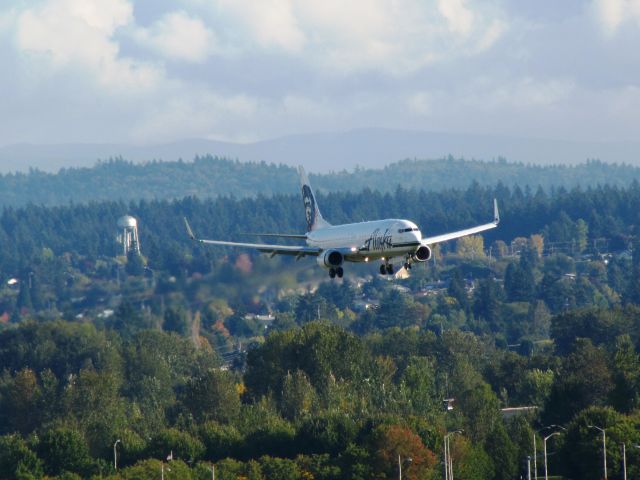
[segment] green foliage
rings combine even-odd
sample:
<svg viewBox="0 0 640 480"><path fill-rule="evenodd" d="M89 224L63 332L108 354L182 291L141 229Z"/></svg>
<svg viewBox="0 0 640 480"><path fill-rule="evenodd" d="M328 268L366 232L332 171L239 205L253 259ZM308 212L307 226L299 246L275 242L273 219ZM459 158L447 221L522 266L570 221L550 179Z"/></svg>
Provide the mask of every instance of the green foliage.
<svg viewBox="0 0 640 480"><path fill-rule="evenodd" d="M59 475L66 471L84 473L89 471L92 463L87 444L79 431L69 427L57 427L46 431L39 438L37 449L38 456L42 459L45 466L45 473L52 475Z"/></svg>
<svg viewBox="0 0 640 480"><path fill-rule="evenodd" d="M209 421L200 426L198 434L206 449L205 458L212 460L218 460L229 457L237 457L242 445L244 439L236 427L229 425L222 425L215 422Z"/></svg>
<svg viewBox="0 0 640 480"><path fill-rule="evenodd" d="M147 451L147 456L159 459L163 459L171 455L173 459L179 459L185 462L193 462L203 458L205 451L205 446L199 439L186 432L170 428L159 432L150 439Z"/></svg>
<svg viewBox="0 0 640 480"><path fill-rule="evenodd" d="M596 347L588 339L577 339L574 349L563 361L562 366L553 387L545 409L545 416L549 423L561 423L567 421L580 411L590 406L600 406L605 405L613 388L613 382L606 355L603 349Z"/></svg>
<svg viewBox="0 0 640 480"><path fill-rule="evenodd" d="M13 434L0 437L0 479L5 480L9 480L15 478L20 478L25 480L28 478L40 478L43 474L42 462L29 447L26 441L18 435Z"/></svg>
<svg viewBox="0 0 640 480"><path fill-rule="evenodd" d="M305 373L312 385L322 393L328 384L330 376L336 379L351 379L364 369L366 359L364 347L360 339L336 327L323 323L313 322L300 329L270 335L263 346L250 351L247 360L247 370L245 374L245 383L250 396L257 397L271 392L277 395L281 390L288 371L300 370ZM335 355L335 352L341 352L340 356Z"/></svg>
<svg viewBox="0 0 640 480"><path fill-rule="evenodd" d="M211 420L223 423L231 422L238 415L240 408L240 400L233 375L228 372L212 369L208 369L198 376L190 378L187 382L180 399L199 424Z"/></svg>

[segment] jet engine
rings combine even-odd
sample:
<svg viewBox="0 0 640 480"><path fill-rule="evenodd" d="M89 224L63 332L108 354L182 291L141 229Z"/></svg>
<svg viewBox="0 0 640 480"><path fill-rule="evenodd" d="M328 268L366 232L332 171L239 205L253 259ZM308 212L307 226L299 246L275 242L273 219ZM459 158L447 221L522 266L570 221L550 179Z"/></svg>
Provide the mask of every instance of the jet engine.
<svg viewBox="0 0 640 480"><path fill-rule="evenodd" d="M343 262L343 254L336 250L327 250L320 254L317 258L317 262L321 267L326 268L335 268L341 266Z"/></svg>
<svg viewBox="0 0 640 480"><path fill-rule="evenodd" d="M413 259L419 262L424 262L430 259L432 253L431 248L425 245L421 245L416 251L413 255Z"/></svg>

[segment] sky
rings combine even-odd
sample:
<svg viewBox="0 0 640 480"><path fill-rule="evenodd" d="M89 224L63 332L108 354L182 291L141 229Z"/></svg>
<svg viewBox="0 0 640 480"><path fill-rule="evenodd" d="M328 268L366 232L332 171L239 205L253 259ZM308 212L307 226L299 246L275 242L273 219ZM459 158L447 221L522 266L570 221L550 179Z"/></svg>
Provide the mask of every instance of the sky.
<svg viewBox="0 0 640 480"><path fill-rule="evenodd" d="M152 144L190 138L248 142L295 134L347 130L372 127L574 140L623 141L637 140L640 127L640 0L538 0L531 2L496 0L35 0L0 3L0 146L18 143L113 143Z"/></svg>

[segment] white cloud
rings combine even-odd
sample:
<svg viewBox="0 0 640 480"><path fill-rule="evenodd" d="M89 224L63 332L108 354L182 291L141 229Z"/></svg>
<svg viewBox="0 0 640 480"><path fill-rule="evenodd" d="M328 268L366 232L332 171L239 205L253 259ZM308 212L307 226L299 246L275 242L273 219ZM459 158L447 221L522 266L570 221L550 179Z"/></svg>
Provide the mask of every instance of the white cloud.
<svg viewBox="0 0 640 480"><path fill-rule="evenodd" d="M176 84L173 89L168 90L157 103L144 111L130 131L130 138L138 142L157 142L160 138L164 141L188 138L206 138L229 139L235 136L233 129L242 124L247 125L258 110L259 106L256 99L246 95L220 95L202 88L189 88L189 86Z"/></svg>
<svg viewBox="0 0 640 480"><path fill-rule="evenodd" d="M450 30L455 33L464 35L468 35L472 31L474 20L474 15L472 11L465 6L464 0L438 0L438 9L447 21Z"/></svg>
<svg viewBox="0 0 640 480"><path fill-rule="evenodd" d="M132 5L126 0L114 0L107 2L96 0L47 0L41 6L24 10L17 18L16 31L16 42L19 50L25 55L25 59L40 63L42 67L48 63L54 70L71 66L86 71L100 84L110 88L123 89L144 89L154 86L162 72L150 64L119 57L119 45L112 38L116 30L131 23L133 19Z"/></svg>
<svg viewBox="0 0 640 480"><path fill-rule="evenodd" d="M593 5L596 18L607 35L613 35L624 23L631 22L636 22L640 27L640 0L594 0Z"/></svg>
<svg viewBox="0 0 640 480"><path fill-rule="evenodd" d="M410 95L406 102L407 106L412 112L420 116L424 116L428 115L433 114L433 97L432 93L428 92L417 92L417 93Z"/></svg>
<svg viewBox="0 0 640 480"><path fill-rule="evenodd" d="M354 0L347 2L340 0L324 0L320 2L307 2L292 0L271 0L256 2L249 0L218 0L214 13L220 22L242 26L242 35L227 30L224 40L234 46L239 56L255 54L255 47L273 50L300 60L316 68L323 69L328 73L350 74L361 71L379 71L397 76L414 72L425 66L441 60L449 61L460 56L474 55L491 47L502 35L507 27L498 9L489 3L469 0Z"/></svg>
<svg viewBox="0 0 640 480"><path fill-rule="evenodd" d="M165 14L149 28L140 28L135 31L134 38L140 43L149 47L164 56L173 59L199 63L204 61L217 49L217 38L213 31L207 28L201 19L190 17L184 10Z"/></svg>
<svg viewBox="0 0 640 480"><path fill-rule="evenodd" d="M240 26L256 45L265 49L275 48L292 53L301 52L306 43L306 38L298 23L293 10L293 2L289 0L218 0L219 11L232 17L235 25ZM245 42L244 40L236 37L235 41Z"/></svg>
<svg viewBox="0 0 640 480"><path fill-rule="evenodd" d="M554 107L570 97L575 88L574 81L561 79L539 80L528 77L497 83L495 78L485 77L480 78L469 84L465 92L460 94L460 103L481 110L498 111L504 109L515 110L513 111Z"/></svg>

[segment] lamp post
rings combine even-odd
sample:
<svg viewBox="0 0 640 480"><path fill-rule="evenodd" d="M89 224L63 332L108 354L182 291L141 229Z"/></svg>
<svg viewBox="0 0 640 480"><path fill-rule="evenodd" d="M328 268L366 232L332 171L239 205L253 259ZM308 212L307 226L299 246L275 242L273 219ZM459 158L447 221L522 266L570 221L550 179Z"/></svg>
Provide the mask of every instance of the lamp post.
<svg viewBox="0 0 640 480"><path fill-rule="evenodd" d="M606 445L606 432L604 428L601 428L597 426L592 425L588 425L588 428L593 428L598 430L602 433L603 443L603 462L604 476L604 480L608 480L607 470L607 466Z"/></svg>
<svg viewBox="0 0 640 480"><path fill-rule="evenodd" d="M544 462L545 476L545 480L548 480L548 475L547 456L547 452L546 443L548 439L554 436L559 435L560 435L560 432L555 432L543 438L544 456Z"/></svg>
<svg viewBox="0 0 640 480"><path fill-rule="evenodd" d="M531 475L531 456L527 456L527 480L532 480Z"/></svg>
<svg viewBox="0 0 640 480"><path fill-rule="evenodd" d="M117 439L114 444L113 446L114 458L114 470L118 471L117 470L117 444L121 442L121 440L119 439Z"/></svg>
<svg viewBox="0 0 640 480"><path fill-rule="evenodd" d="M453 480L453 474L452 461L450 449L450 444L449 437L455 434L461 434L464 430L457 430L447 433L444 438L445 474L445 480Z"/></svg>
<svg viewBox="0 0 640 480"><path fill-rule="evenodd" d="M623 480L627 480L627 476L626 459L626 446L624 442L623 442L622 446L623 464Z"/></svg>
<svg viewBox="0 0 640 480"><path fill-rule="evenodd" d="M537 457L536 433L538 433L551 428L559 428L563 430L567 430L565 428L559 425L552 424L539 429L534 431L532 436L533 440L533 455L534 469L533 467L534 475L534 480L538 480Z"/></svg>
<svg viewBox="0 0 640 480"><path fill-rule="evenodd" d="M402 455L398 454L398 476L399 480L402 480L402 461L401 456ZM412 462L412 458L409 457L404 460L408 463L410 463Z"/></svg>

